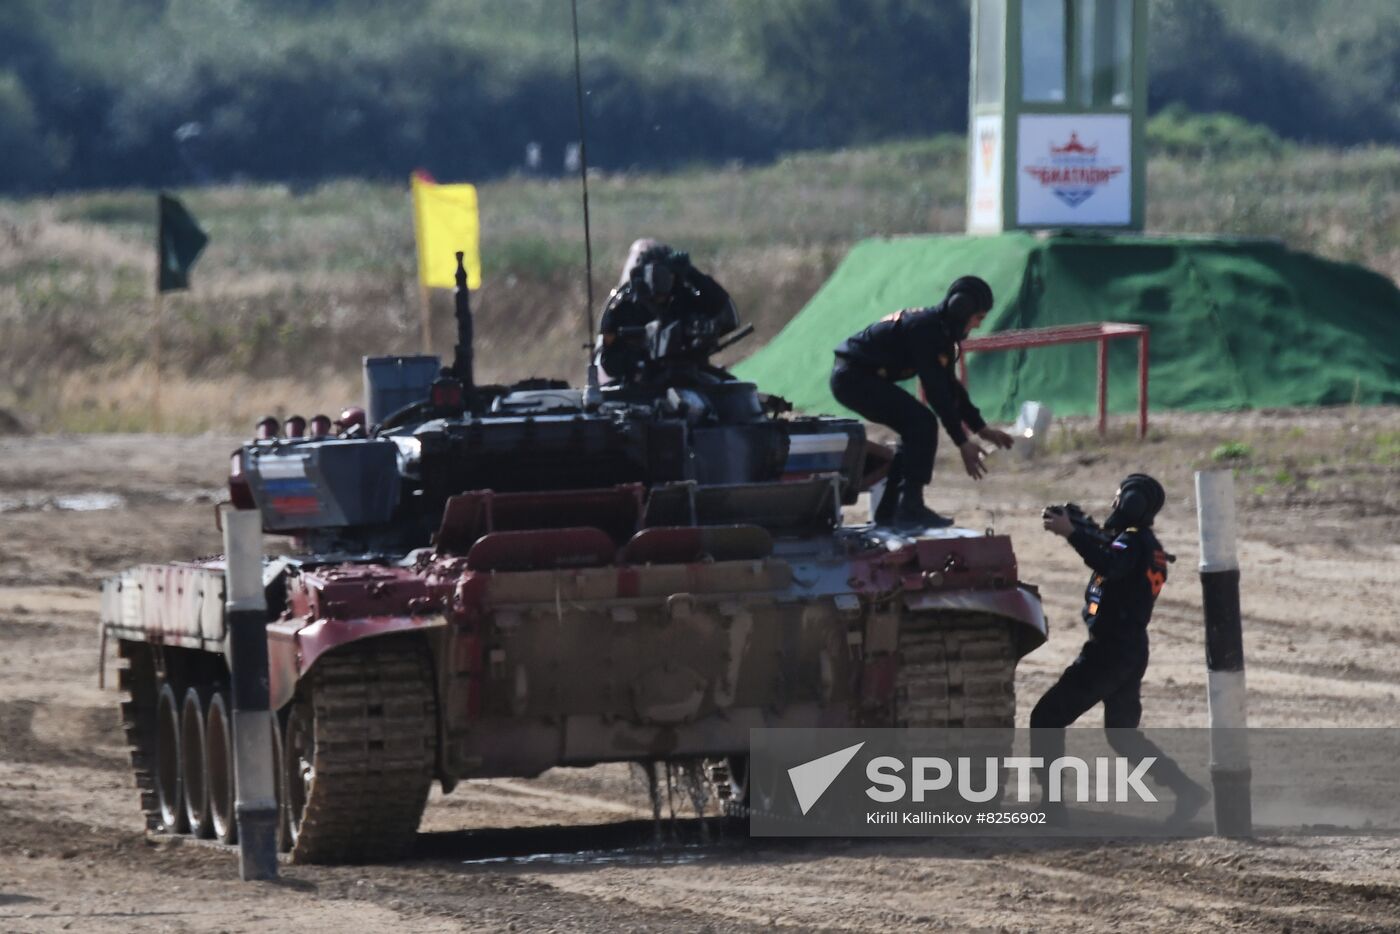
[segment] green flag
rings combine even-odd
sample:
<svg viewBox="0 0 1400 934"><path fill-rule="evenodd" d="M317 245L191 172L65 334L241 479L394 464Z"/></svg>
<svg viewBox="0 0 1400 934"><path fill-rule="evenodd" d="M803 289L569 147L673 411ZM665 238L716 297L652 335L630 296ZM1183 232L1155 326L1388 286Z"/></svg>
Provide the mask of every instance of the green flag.
<svg viewBox="0 0 1400 934"><path fill-rule="evenodd" d="M158 291L164 292L188 288L190 270L208 241L208 237L182 203L172 196L161 193L158 200L158 250L159 258Z"/></svg>

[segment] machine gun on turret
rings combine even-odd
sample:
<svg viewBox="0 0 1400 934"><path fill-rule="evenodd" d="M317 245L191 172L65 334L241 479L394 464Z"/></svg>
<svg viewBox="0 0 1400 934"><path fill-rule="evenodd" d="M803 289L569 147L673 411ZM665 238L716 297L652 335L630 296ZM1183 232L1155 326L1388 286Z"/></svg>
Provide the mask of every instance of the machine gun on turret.
<svg viewBox="0 0 1400 934"><path fill-rule="evenodd" d="M1071 503L1047 506L1042 513L1042 518L1048 518L1053 515L1068 515L1075 531L1084 533L1102 544L1107 545L1114 539L1113 534L1105 530L1090 516L1086 514L1078 504Z"/></svg>

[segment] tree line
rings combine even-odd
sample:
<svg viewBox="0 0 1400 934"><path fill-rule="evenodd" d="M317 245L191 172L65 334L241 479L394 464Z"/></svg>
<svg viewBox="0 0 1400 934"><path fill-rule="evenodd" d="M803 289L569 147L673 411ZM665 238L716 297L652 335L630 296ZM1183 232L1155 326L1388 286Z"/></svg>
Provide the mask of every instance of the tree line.
<svg viewBox="0 0 1400 934"><path fill-rule="evenodd" d="M577 134L567 7L556 0L405 0L387 5L360 0L4 0L0 15L0 190L14 193L73 188L176 185L247 178L305 182L337 177L396 177L422 166L445 178L485 178L523 169L557 175ZM599 168L664 170L695 163L769 159L781 152L965 130L969 18L967 0L583 0L589 158ZM1289 139L1344 145L1400 139L1400 29L1348 20L1348 3L1309 7L1336 27L1299 37L1297 49L1227 13L1219 0L1151 0L1151 108L1229 113ZM538 166L525 162L529 145L538 145Z"/></svg>

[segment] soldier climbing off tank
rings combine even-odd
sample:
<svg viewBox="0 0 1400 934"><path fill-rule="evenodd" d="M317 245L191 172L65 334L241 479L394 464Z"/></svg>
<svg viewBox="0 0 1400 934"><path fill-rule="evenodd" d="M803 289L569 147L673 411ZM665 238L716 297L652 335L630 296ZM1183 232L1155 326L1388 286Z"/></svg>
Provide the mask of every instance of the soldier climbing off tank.
<svg viewBox="0 0 1400 934"><path fill-rule="evenodd" d="M719 337L738 328L738 313L729 295L714 279L692 266L688 254L653 239L640 239L633 243L619 283L610 296L601 319L596 361L611 382L643 382L649 377L652 363L659 360L703 362Z"/></svg>
<svg viewBox="0 0 1400 934"><path fill-rule="evenodd" d="M849 338L836 348L830 387L835 399L867 420L890 427L900 435L900 444L887 480L887 491L875 513L875 522L906 528L942 528L954 521L926 507L923 490L931 480L937 445L939 420L959 449L967 474L977 480L985 474L984 451L968 434L968 428L983 440L1005 449L1012 446L1011 435L988 426L954 372L962 341L981 323L994 304L990 285L976 276L965 276L954 281L945 298L936 306L897 311ZM927 401L927 407L896 384L917 375Z"/></svg>
<svg viewBox="0 0 1400 934"><path fill-rule="evenodd" d="M1165 491L1157 479L1135 472L1121 481L1112 503L1111 512L1101 529L1068 507L1051 507L1043 513L1043 528L1067 539L1092 572L1086 589L1082 617L1089 635L1076 659L1038 702L1031 713L1032 755L1043 758L1047 765L1064 753L1064 729L1095 705L1102 702L1109 742L1118 753L1137 761L1149 756L1156 757L1148 776L1175 793L1175 808L1169 820L1183 823L1195 815L1209 794L1138 730L1142 715L1141 686L1149 661L1147 629L1156 599L1166 582L1170 557L1151 528L1165 501ZM1063 805L1047 801L1046 810L1059 823L1064 819Z"/></svg>

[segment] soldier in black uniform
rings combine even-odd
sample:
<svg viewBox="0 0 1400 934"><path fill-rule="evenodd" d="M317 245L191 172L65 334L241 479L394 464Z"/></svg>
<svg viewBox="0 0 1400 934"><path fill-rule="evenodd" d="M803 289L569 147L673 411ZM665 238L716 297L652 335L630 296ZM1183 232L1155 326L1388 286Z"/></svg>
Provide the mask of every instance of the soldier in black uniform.
<svg viewBox="0 0 1400 934"><path fill-rule="evenodd" d="M888 426L900 434L900 448L890 470L888 491L874 519L880 523L890 520L903 528L937 528L952 525L952 520L925 507L922 492L931 479L937 445L939 420L959 449L967 474L978 480L985 474L984 450L968 436L967 428L984 440L1006 449L1012 445L1011 436L987 425L955 374L961 341L980 324L993 305L992 289L982 279L970 276L956 279L944 300L934 307L902 310L877 322L838 345L829 387L837 401L869 421ZM927 401L927 407L896 384L917 375ZM887 503L895 503L892 515Z"/></svg>
<svg viewBox="0 0 1400 934"><path fill-rule="evenodd" d="M739 327L737 311L728 293L712 278L693 267L687 254L653 240L640 240L633 244L620 284L612 293L601 317L597 362L612 382L640 382L646 380L650 362L663 358L674 361L696 356L696 362L705 362L703 349L713 344L714 339Z"/></svg>
<svg viewBox="0 0 1400 934"><path fill-rule="evenodd" d="M1033 755L1043 758L1047 765L1063 753L1064 729L1101 701L1109 740L1117 752L1134 760L1156 756L1149 776L1175 793L1174 821L1190 820L1209 796L1138 729L1142 716L1141 685L1150 658L1147 629L1156 599L1166 581L1170 558L1150 527L1166 498L1160 482L1145 474L1135 473L1122 480L1102 530L1075 523L1066 510L1046 510L1043 528L1066 538L1092 571L1081 614L1089 635L1078 656L1033 708L1030 728L1046 732L1032 734Z"/></svg>

